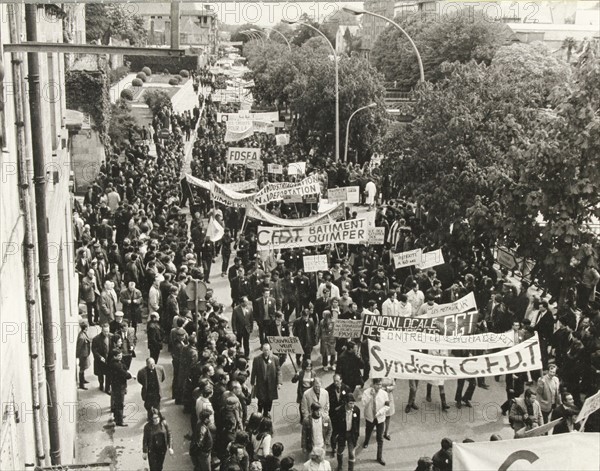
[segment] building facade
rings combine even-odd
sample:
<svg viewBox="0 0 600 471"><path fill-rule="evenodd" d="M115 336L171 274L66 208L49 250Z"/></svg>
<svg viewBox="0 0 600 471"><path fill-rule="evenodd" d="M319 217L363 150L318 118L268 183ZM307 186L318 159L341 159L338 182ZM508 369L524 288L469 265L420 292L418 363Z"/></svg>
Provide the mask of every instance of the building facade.
<svg viewBox="0 0 600 471"><path fill-rule="evenodd" d="M0 111L0 122L2 138L0 153L1 184L0 189L0 322L2 331L0 381L0 396L2 403L2 422L0 436L0 470L23 470L50 464L47 387L46 383L40 293L36 272L35 306L35 323L30 324L27 312L23 243L24 233L24 208L20 203L17 158L17 135L14 84L10 54L4 51L4 45L10 43L9 27L15 25L23 39L25 30L23 5L16 5L18 22L10 22L7 4L0 4L3 23L0 33L0 49L4 72L1 89L3 106ZM66 113L64 85L64 55L56 53L39 53L42 129L32 129L28 119L24 120L27 146L23 149L25 158L32 161L31 133L42 133L46 163L46 203L48 224L52 325L55 354L56 395L59 414L59 434L62 464L75 462L75 442L77 422L77 397L75 345L78 329L78 283L74 268L71 199L69 188L70 160L67 129L63 119ZM55 17L51 7L40 5L37 24L38 42L63 42L63 20ZM39 386L40 426L33 420L34 388L35 383ZM32 376L31 348L38 348L37 377ZM45 460L36 458L36 438L42 437ZM27 77L27 59L23 53L22 77ZM34 235L35 266L38 270L37 241ZM29 193L33 196L32 174L28 174ZM30 110L26 95L24 101L25 109ZM37 330L37 336L32 339L29 334ZM27 85L24 78L21 85L26 89Z"/></svg>
<svg viewBox="0 0 600 471"><path fill-rule="evenodd" d="M201 4L194 4L182 3L181 6L179 27L180 31L180 46L189 46L202 49L206 54L216 54L218 41L218 22L216 14L213 10L206 8ZM148 44L153 45L165 46L170 44L171 26L170 3L136 3L136 13L144 19L148 33Z"/></svg>

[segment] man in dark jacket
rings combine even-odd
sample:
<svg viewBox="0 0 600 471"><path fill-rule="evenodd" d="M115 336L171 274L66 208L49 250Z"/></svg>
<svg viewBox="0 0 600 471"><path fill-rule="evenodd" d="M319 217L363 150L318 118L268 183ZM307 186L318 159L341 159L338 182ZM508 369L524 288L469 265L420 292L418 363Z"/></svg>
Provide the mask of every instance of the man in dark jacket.
<svg viewBox="0 0 600 471"><path fill-rule="evenodd" d="M159 355L162 348L162 334L159 322L160 317L158 313L154 312L150 314L150 317L147 326L147 333L148 347L150 352L150 356L156 364L158 361Z"/></svg>
<svg viewBox="0 0 600 471"><path fill-rule="evenodd" d="M93 338L91 348L94 359L94 373L98 378L100 389L110 395L110 372L108 362L108 358L112 337L111 336L108 323L101 326L102 332ZM106 388L105 387L105 377L107 377Z"/></svg>
<svg viewBox="0 0 600 471"><path fill-rule="evenodd" d="M249 302L247 297L243 296L241 299L241 303L233 309L231 326L237 340L244 347L244 356L248 359L250 354L249 339L253 330L254 320L252 307Z"/></svg>
<svg viewBox="0 0 600 471"><path fill-rule="evenodd" d="M333 383L326 388L326 390L329 396L330 409L330 415L333 419L339 411L344 408L348 400L348 395L351 394L350 388L342 382L342 377L338 374L334 374L333 379ZM335 452L337 444L338 435L335 422L334 420L331 441L332 452Z"/></svg>
<svg viewBox="0 0 600 471"><path fill-rule="evenodd" d="M162 367L155 364L155 361L151 358L146 359L146 366L138 371L137 376L137 380L142 387L141 396L144 402L144 406L148 413L148 417L151 418L151 409L154 408L160 411L161 391L161 384L165 379L165 373Z"/></svg>
<svg viewBox="0 0 600 471"><path fill-rule="evenodd" d="M338 470L341 470L343 466L343 454L346 447L348 448L348 471L354 471L355 453L355 449L358 442L360 426L360 410L356 405L354 396L350 392L344 399L339 410L331 409L333 434L332 433L332 449L335 454L337 444L337 454ZM336 438L336 443L333 442L334 435Z"/></svg>
<svg viewBox="0 0 600 471"><path fill-rule="evenodd" d="M284 337L290 337L290 331L289 326L283 319L283 313L276 311L274 320L267 325L266 329L266 333L267 337L271 336ZM278 356L281 367L283 365L286 359L287 355L285 354L279 354Z"/></svg>
<svg viewBox="0 0 600 471"><path fill-rule="evenodd" d="M362 377L361 370L364 366L363 360L358 356L356 344L352 341L347 343L346 349L339 357L336 369L337 374L341 375L343 382L349 387L351 392L354 392L356 386L362 386L364 383Z"/></svg>
<svg viewBox="0 0 600 471"><path fill-rule="evenodd" d="M254 358L250 382L253 387L253 392L258 400L258 411L268 416L271 410L273 401L278 399L278 390L281 384L281 380L279 359L271 353L271 349L270 344L266 343L262 345L262 354Z"/></svg>
<svg viewBox="0 0 600 471"><path fill-rule="evenodd" d="M292 329L294 336L298 337L304 352L303 360L310 359L312 350L316 344L316 334L315 323L309 316L310 312L309 309L302 309L302 316L294 321ZM302 354L296 354L296 363L300 366L302 362Z"/></svg>
<svg viewBox="0 0 600 471"><path fill-rule="evenodd" d="M263 295L254 301L254 309L253 307L254 318L258 325L259 329L259 336L261 344L263 344L267 342L265 331L267 323L275 318L276 300L270 296L270 290L266 287L263 291Z"/></svg>
<svg viewBox="0 0 600 471"><path fill-rule="evenodd" d="M127 390L127 380L132 378L126 367L122 362L123 354L118 350L113 350L111 354L112 358L110 365L111 377L111 407L116 425L124 427L128 426L123 422L124 418L123 412L124 410L124 401Z"/></svg>

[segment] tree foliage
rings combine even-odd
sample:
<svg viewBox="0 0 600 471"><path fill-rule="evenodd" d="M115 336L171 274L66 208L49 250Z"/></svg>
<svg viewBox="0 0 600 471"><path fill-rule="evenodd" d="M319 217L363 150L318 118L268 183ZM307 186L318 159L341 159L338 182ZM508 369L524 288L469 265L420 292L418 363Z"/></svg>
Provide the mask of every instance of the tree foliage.
<svg viewBox="0 0 600 471"><path fill-rule="evenodd" d="M458 62L465 63L473 60L479 63L489 64L497 50L506 43L509 31L506 25L495 22L484 14L466 9L449 15L437 16L423 16L418 14L399 17L395 19L414 41L421 56L424 68L426 80L435 82L442 79L444 75L441 66L444 62ZM385 77L387 81L397 81L403 87L412 87L419 79L418 63L414 50L406 37L394 26L390 25L379 36L373 48L372 55L373 64Z"/></svg>
<svg viewBox="0 0 600 471"><path fill-rule="evenodd" d="M108 133L112 145L118 148L120 148L129 141L129 131L135 128L136 124L136 120L132 113L129 103L126 100L120 99L111 105L111 112Z"/></svg>
<svg viewBox="0 0 600 471"><path fill-rule="evenodd" d="M129 40L132 45L142 45L146 43L147 39L147 33L143 18L135 13L128 5L115 4L87 3L85 7L86 19L86 38L87 42L98 41L102 44L108 45L111 37L115 36L123 40Z"/></svg>
<svg viewBox="0 0 600 471"><path fill-rule="evenodd" d="M155 90L147 89L144 93L144 101L151 111L155 115L166 106L169 107L171 106L171 100L169 94L163 90Z"/></svg>

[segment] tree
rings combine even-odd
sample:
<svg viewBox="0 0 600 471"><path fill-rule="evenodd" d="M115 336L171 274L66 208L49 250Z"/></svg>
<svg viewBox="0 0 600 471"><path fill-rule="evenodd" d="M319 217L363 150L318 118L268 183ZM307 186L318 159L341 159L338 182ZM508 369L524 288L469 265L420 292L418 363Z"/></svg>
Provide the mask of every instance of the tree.
<svg viewBox="0 0 600 471"><path fill-rule="evenodd" d="M392 175L396 186L407 196L417 197L429 213L432 223L431 230L440 238L452 241L449 227L461 225L462 244L456 249L469 251L474 244L488 250L501 238L507 234L503 201L499 196L518 174L520 163L508 157L514 149L526 146L536 130L534 125L540 114L540 107L547 102L552 89L568 78L568 71L563 63L551 62L534 46L523 45L500 51L489 66L475 61L440 65L440 72L445 78L434 84L428 83L416 91L416 102L412 110L415 120L409 125L395 131L386 142L387 158L384 162L384 171ZM530 221L521 221L516 216L510 232L526 234L530 229ZM531 74L530 70L540 70L539 74Z"/></svg>
<svg viewBox="0 0 600 471"><path fill-rule="evenodd" d="M555 111L539 114L537 119L531 122L535 132L524 145L512 147L510 157L515 161L515 177L504 185L503 197L506 201L506 220L510 228L521 224L531 229L528 233L522 230L509 234L510 240L520 255L533 258L539 262L539 275L548 283L550 291L555 298L563 300L567 290L579 280L588 262L597 263L598 238L590 230L588 225L592 217L600 218L600 168L597 163L600 152L600 120L598 116L600 105L600 48L596 42L590 44L579 59L573 78L567 85L557 89L554 98ZM538 222L539 214L543 218L544 224Z"/></svg>
<svg viewBox="0 0 600 471"><path fill-rule="evenodd" d="M464 63L474 60L478 63L489 64L498 48L506 43L509 30L506 25L495 22L484 14L478 12L472 13L468 8L450 15L434 16L411 15L395 18L414 41L422 58L426 80L435 82L444 78L440 65L445 62L459 62ZM385 77L386 81L398 81L401 86L409 88L415 85L419 79L418 62L413 49L406 37L390 24L379 36L373 48L372 54L373 64Z"/></svg>
<svg viewBox="0 0 600 471"><path fill-rule="evenodd" d="M244 34L256 29L262 29L251 23L247 23L240 26L231 34L230 40L233 42L241 42L246 43L252 40L251 34Z"/></svg>
<svg viewBox="0 0 600 471"><path fill-rule="evenodd" d="M88 43L99 40L101 44L108 45L110 41L110 38L114 36L124 40L129 40L132 45L142 45L146 43L147 39L147 32L145 27L143 18L141 16L131 12L125 5L113 4L87 3L85 7L86 17L86 39Z"/></svg>
<svg viewBox="0 0 600 471"><path fill-rule="evenodd" d="M136 120L132 113L130 105L126 100L118 99L115 103L111 105L111 112L108 133L111 144L117 148L121 148L125 144L129 142L129 132L136 127Z"/></svg>
<svg viewBox="0 0 600 471"><path fill-rule="evenodd" d="M147 89L144 93L144 101L151 111L153 115L155 115L166 106L171 108L171 100L169 94L163 90L153 90Z"/></svg>

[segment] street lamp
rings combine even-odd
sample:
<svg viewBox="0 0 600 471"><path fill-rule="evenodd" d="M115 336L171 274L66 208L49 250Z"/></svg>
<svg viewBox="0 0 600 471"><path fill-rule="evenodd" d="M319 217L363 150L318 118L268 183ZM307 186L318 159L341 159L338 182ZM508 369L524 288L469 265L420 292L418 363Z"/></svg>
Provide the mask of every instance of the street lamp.
<svg viewBox="0 0 600 471"><path fill-rule="evenodd" d="M370 104L359 108L353 112L348 119L345 140L345 144L344 163L348 162L347 158L349 137L350 125L351 121L355 114L362 110L370 108L377 106L377 103L370 103Z"/></svg>
<svg viewBox="0 0 600 471"><path fill-rule="evenodd" d="M397 28L409 41L416 55L418 61L420 76L420 81L422 84L425 80L424 71L422 60L419 52L416 45L412 39L408 34L399 24L392 20L382 15L369 11L357 9L349 6L343 6L342 10L357 16L365 14L379 18L391 24Z"/></svg>
<svg viewBox="0 0 600 471"><path fill-rule="evenodd" d="M246 30L239 33L240 34L248 37L252 40L259 42L259 41L263 43L264 46L264 43L261 36L256 33L255 33L250 30Z"/></svg>
<svg viewBox="0 0 600 471"><path fill-rule="evenodd" d="M284 40L290 52L291 52L291 45L289 41L285 36L284 34L274 28L264 27L264 29L274 32L280 35ZM250 31L260 32L264 32L265 31L261 31L253 29L253 30Z"/></svg>
<svg viewBox="0 0 600 471"><path fill-rule="evenodd" d="M325 39L325 40L330 47L334 57L335 65L335 112L336 126L335 149L335 159L338 163L340 157L339 140L340 142L339 115L339 81L338 58L337 54L333 45L325 35L325 34L315 27L307 23L299 21L281 20L285 23L290 24L299 24L307 27L313 30Z"/></svg>

